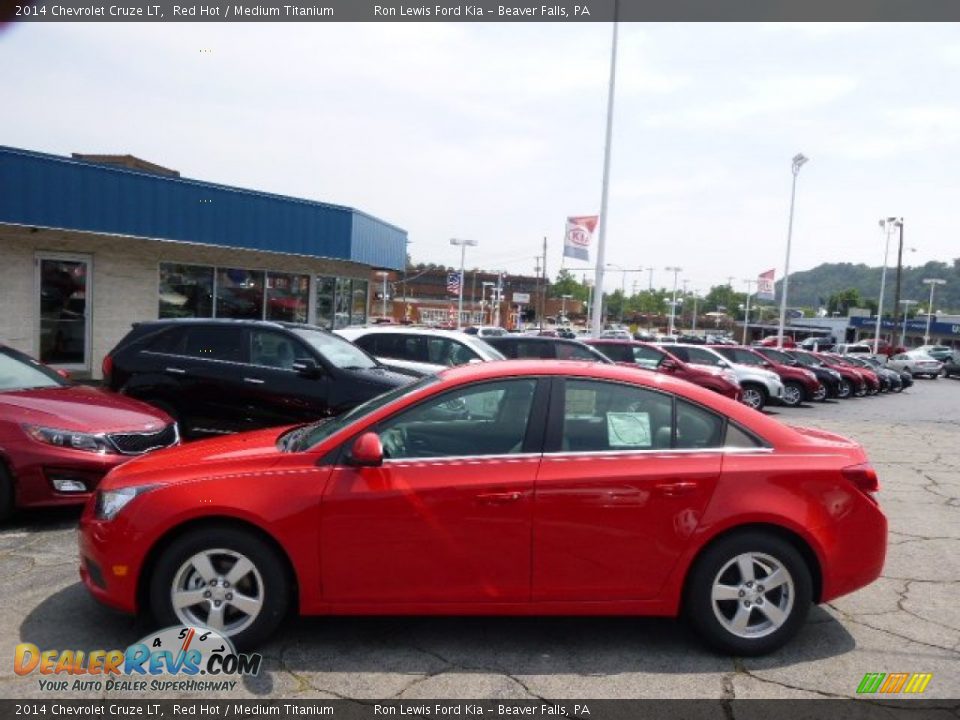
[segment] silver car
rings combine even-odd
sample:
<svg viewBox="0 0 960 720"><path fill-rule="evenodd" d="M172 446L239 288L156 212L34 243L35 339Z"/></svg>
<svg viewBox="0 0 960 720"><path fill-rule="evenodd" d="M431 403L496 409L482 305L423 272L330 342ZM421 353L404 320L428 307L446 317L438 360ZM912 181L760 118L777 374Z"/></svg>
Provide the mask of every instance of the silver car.
<svg viewBox="0 0 960 720"><path fill-rule="evenodd" d="M784 386L780 378L776 373L756 366L733 363L713 349L697 345L673 344L663 344L664 348L685 362L693 364L713 366L732 370L742 389L741 402L759 411L769 402L782 405L784 394Z"/></svg>
<svg viewBox="0 0 960 720"><path fill-rule="evenodd" d="M918 350L913 350L908 352L895 355L889 358L887 364L891 369L908 372L911 376L916 377L925 375L934 379L938 377L942 368L942 363L923 352Z"/></svg>

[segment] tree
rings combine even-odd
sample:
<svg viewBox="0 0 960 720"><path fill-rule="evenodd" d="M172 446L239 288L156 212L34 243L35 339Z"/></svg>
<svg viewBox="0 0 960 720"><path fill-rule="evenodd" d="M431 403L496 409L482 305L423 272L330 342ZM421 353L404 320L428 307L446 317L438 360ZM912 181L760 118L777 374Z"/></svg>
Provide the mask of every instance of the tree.
<svg viewBox="0 0 960 720"><path fill-rule="evenodd" d="M561 269L558 274L556 279L551 288L551 295L556 298L562 297L564 295L570 295L575 299L581 301L587 301L589 296L589 286L580 280L577 280L569 270L565 269Z"/></svg>
<svg viewBox="0 0 960 720"><path fill-rule="evenodd" d="M841 315L847 315L851 308L863 307L863 300L857 288L846 288L848 289L829 295L827 303L827 310L829 314L837 313Z"/></svg>

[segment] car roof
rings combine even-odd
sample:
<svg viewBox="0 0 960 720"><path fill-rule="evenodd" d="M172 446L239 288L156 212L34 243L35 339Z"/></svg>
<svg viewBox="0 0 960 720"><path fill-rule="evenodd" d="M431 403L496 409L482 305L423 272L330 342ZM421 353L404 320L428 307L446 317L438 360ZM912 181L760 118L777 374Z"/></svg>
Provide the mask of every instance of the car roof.
<svg viewBox="0 0 960 720"><path fill-rule="evenodd" d="M583 345L584 343L576 339L550 336L536 335L504 335L484 338L484 341L493 344L504 342L535 342L561 344L568 344Z"/></svg>
<svg viewBox="0 0 960 720"><path fill-rule="evenodd" d="M201 325L247 325L280 329L302 329L328 333L331 332L323 327L306 323L296 323L284 321L276 321L257 319L210 318L168 318L164 319L139 321L134 323L134 327L149 327Z"/></svg>

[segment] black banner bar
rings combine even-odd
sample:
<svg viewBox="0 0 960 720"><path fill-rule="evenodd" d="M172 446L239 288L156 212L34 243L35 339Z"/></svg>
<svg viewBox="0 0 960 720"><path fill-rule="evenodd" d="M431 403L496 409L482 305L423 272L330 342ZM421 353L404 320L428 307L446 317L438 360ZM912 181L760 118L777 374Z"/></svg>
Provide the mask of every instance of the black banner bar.
<svg viewBox="0 0 960 720"><path fill-rule="evenodd" d="M453 0L210 0L204 2L155 0L0 0L0 17L7 20L29 22L298 22L308 21L341 22L384 21L394 22L608 22L614 19L614 0L588 0L548 2L517 0L478 0L472 3ZM629 22L738 21L895 21L960 21L960 3L956 0L619 0L618 20Z"/></svg>
<svg viewBox="0 0 960 720"><path fill-rule="evenodd" d="M777 700L512 700L363 700L134 700L0 700L0 718L115 718L128 717L151 718L329 718L339 720L380 720L384 718L476 718L503 719L529 718L537 720L568 718L588 720L767 720L934 720L955 720L960 709L960 701L944 700L882 701L873 696L869 699Z"/></svg>

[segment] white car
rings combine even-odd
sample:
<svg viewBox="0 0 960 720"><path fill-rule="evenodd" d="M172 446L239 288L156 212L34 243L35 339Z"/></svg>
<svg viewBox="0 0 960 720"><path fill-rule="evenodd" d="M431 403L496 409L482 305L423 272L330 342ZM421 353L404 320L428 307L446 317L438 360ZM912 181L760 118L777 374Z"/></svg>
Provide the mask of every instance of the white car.
<svg viewBox="0 0 960 720"><path fill-rule="evenodd" d="M339 335L365 350L386 366L398 370L421 374L433 374L448 367L476 362L482 362L506 359L503 355L479 338L462 332L427 328L379 326L375 327L349 327L334 331Z"/></svg>
<svg viewBox="0 0 960 720"><path fill-rule="evenodd" d="M734 373L742 388L741 402L759 411L769 402L782 403L784 396L784 386L779 376L774 372L752 365L733 363L713 349L698 345L672 344L664 344L663 348L687 363L731 369Z"/></svg>
<svg viewBox="0 0 960 720"><path fill-rule="evenodd" d="M633 340L631 333L629 331L620 329L609 329L601 331L599 338L604 339Z"/></svg>
<svg viewBox="0 0 960 720"><path fill-rule="evenodd" d="M864 343L844 344L846 343L835 346L834 352L845 355L860 356L873 357L874 355L872 344Z"/></svg>
<svg viewBox="0 0 960 720"><path fill-rule="evenodd" d="M482 338L487 337L501 337L509 334L505 328L497 326L473 326L463 329L464 333Z"/></svg>
<svg viewBox="0 0 960 720"><path fill-rule="evenodd" d="M908 372L914 377L925 375L935 379L939 376L943 364L924 352L913 350L908 352L895 355L888 359L887 366L895 370Z"/></svg>

